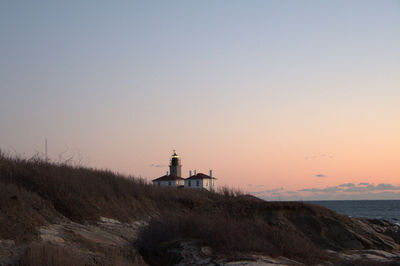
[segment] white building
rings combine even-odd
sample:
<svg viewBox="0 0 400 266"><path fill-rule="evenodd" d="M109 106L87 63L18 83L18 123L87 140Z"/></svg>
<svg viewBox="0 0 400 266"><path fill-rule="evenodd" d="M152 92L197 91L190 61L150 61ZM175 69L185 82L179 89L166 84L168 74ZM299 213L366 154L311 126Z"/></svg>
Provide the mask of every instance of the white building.
<svg viewBox="0 0 400 266"><path fill-rule="evenodd" d="M153 185L160 186L180 187L182 187L184 186L184 178L173 175L165 175L156 179L152 180L153 184Z"/></svg>
<svg viewBox="0 0 400 266"><path fill-rule="evenodd" d="M182 166L180 157L174 152L170 161L169 170L170 168L170 173L156 179L152 180L154 186L159 186L182 187L188 188L199 189L205 189L209 191L216 191L216 178L212 177L212 169L209 176L202 173L196 174L196 170L193 176L191 170L189 176L189 177L185 179L181 177L181 170Z"/></svg>
<svg viewBox="0 0 400 266"><path fill-rule="evenodd" d="M201 189L205 189L209 191L216 191L216 178L212 177L212 172L210 169L210 176L206 175L202 173L199 173L189 177L184 180L184 187L186 188Z"/></svg>

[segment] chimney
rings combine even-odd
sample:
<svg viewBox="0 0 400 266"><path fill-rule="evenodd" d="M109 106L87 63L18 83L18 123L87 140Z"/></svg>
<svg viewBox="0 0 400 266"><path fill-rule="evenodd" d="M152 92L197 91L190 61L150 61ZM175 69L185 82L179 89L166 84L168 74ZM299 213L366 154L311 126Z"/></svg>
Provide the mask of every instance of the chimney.
<svg viewBox="0 0 400 266"><path fill-rule="evenodd" d="M190 169L189 173L189 177L193 176L192 175L192 171Z"/></svg>
<svg viewBox="0 0 400 266"><path fill-rule="evenodd" d="M212 179L212 170L210 168L209 173L209 175Z"/></svg>
<svg viewBox="0 0 400 266"><path fill-rule="evenodd" d="M196 175L196 170L194 170L194 175Z"/></svg>
<svg viewBox="0 0 400 266"><path fill-rule="evenodd" d="M168 170L166 173L167 177L169 174Z"/></svg>

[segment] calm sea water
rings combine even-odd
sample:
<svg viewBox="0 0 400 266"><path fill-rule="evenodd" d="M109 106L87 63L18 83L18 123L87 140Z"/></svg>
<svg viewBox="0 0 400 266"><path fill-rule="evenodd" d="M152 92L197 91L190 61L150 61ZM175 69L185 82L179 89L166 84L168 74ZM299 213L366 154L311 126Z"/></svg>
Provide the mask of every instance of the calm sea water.
<svg viewBox="0 0 400 266"><path fill-rule="evenodd" d="M384 219L400 225L400 200L344 200L342 201L307 201L307 203L316 204L321 205L335 211L335 212L353 217L359 217L375 219Z"/></svg>

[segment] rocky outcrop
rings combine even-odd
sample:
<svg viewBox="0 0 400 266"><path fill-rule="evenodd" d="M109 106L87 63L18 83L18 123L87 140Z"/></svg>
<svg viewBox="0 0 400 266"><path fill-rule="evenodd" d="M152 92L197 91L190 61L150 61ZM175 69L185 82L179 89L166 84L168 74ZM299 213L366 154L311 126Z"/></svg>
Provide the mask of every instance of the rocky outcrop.
<svg viewBox="0 0 400 266"><path fill-rule="evenodd" d="M382 250L390 252L395 251L400 249L400 233L399 226L382 220L371 220L359 218L353 218L338 214L328 209L314 205L305 205L301 211L292 211L289 209L270 213L270 216L266 218L271 223L277 226L286 228L295 232L300 232L318 246L327 249L338 251L352 250L371 249Z"/></svg>
<svg viewBox="0 0 400 266"><path fill-rule="evenodd" d="M232 255L224 255L212 254L212 248L201 246L199 242L195 240L183 240L169 243L170 247L166 251L170 259L177 262L173 265L179 266L192 265L202 265L213 266L217 265L230 266L260 266L283 265L307 265L300 262L280 256L281 257L272 257L265 255L240 253ZM329 260L319 265L357 265L365 263L380 265L386 263L389 265L400 265L400 252L393 251L391 252L370 249L372 250L351 250L343 252L337 252L330 250L327 251L333 255L331 260Z"/></svg>
<svg viewBox="0 0 400 266"><path fill-rule="evenodd" d="M69 221L64 221L60 223L47 225L39 228L39 232L38 239L31 243L17 246L13 240L6 240L0 241L0 266L5 265L15 265L19 258L22 256L26 249L33 245L44 243L66 248L92 265L113 265L113 257L118 256L118 265L147 265L132 244L136 239L139 230L146 225L146 221L137 221L130 223L122 223L114 219L102 218L97 224L89 224L85 225Z"/></svg>
<svg viewBox="0 0 400 266"><path fill-rule="evenodd" d="M284 265L304 265L304 264L282 257L273 258L266 255L244 254L236 254L232 256L213 254L212 248L205 246L201 246L199 242L195 240L186 240L182 241L179 241L168 243L172 247L166 250L172 260L179 261L174 265L178 266L195 265L202 265L213 266L217 265L226 266L242 266L246 265L251 266Z"/></svg>
<svg viewBox="0 0 400 266"><path fill-rule="evenodd" d="M239 253L221 256L221 254L213 254L211 247L201 246L199 241L193 240L182 240L163 244L170 246L165 250L171 261L175 261L174 265L178 266L193 265L202 265L213 266L217 265L232 266L257 266L280 265L305 265L303 263L283 257L271 257L266 255ZM381 265L385 263L389 265L400 265L400 252L393 251L391 252L370 249L372 250L351 250L343 252L337 252L330 250L327 251L332 254L332 259L325 262L319 265L356 265L366 263Z"/></svg>
<svg viewBox="0 0 400 266"><path fill-rule="evenodd" d="M345 261L358 261L362 260L379 263L383 263L398 262L400 265L400 253L398 252L388 252L380 250L352 250L354 251L350 251L339 253L335 253L337 254L339 258L343 259Z"/></svg>
<svg viewBox="0 0 400 266"><path fill-rule="evenodd" d="M26 245L17 246L14 240L0 240L0 266L10 265L14 265L19 258L21 257L24 252L26 248Z"/></svg>
<svg viewBox="0 0 400 266"><path fill-rule="evenodd" d="M164 265L281 265L366 265L384 265L400 265L400 244L398 240L400 233L399 226L382 220L370 220L339 215L329 210L316 208L311 207L314 213L300 212L294 212L282 210L273 213L267 218L273 225L293 233L300 234L309 239L319 247L325 250L328 254L324 260L313 264L298 257L270 256L268 252L253 253L249 252L225 252L221 254L217 247L213 248L206 246L207 239L182 238L175 239L161 243L153 253L147 254L152 264L162 263ZM159 256L158 260L153 258Z"/></svg>
<svg viewBox="0 0 400 266"><path fill-rule="evenodd" d="M146 226L147 222L142 220L129 223L122 223L114 219L102 218L95 224L81 224L65 220L59 223L40 227L37 240L29 244L17 245L11 240L0 240L0 265L15 265L18 260L29 246L42 242L53 245L67 248L93 265L114 265L113 254L129 254L129 256L123 255L118 258L118 265L145 265L146 263L133 245L137 238L139 231ZM333 265L347 262L356 264L361 261L380 264L400 262L400 243L391 236L398 237L400 227L385 221L350 218L351 224L342 224L341 233L345 230L353 238L365 245L384 247L381 249L344 249L340 251L327 250L332 256L332 261L327 261L322 265ZM266 254L239 253L231 254L220 254L208 246L202 245L201 241L193 239L177 239L166 243L161 243L160 251L166 255L165 259L172 264L180 266L189 265L228 265L232 266L247 265L259 266L264 265L305 265L298 261L283 257L271 257ZM360 235L356 232L364 232Z"/></svg>

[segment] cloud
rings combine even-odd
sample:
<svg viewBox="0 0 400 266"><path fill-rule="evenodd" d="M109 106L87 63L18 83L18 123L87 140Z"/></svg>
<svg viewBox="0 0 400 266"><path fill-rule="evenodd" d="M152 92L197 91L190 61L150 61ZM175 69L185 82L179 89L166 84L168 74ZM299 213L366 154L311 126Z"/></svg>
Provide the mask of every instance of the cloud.
<svg viewBox="0 0 400 266"><path fill-rule="evenodd" d="M366 192L383 191L396 190L400 190L400 186L395 186L391 184L387 184L383 183L376 185L375 185L368 183L361 183L358 185L356 185L352 183L344 183L346 184L341 184L337 186L322 188L307 188L299 190L299 191L306 192L320 192L324 193L339 192Z"/></svg>
<svg viewBox="0 0 400 266"><path fill-rule="evenodd" d="M349 187L343 190L345 192L366 192L383 191L387 191L400 190L400 186L395 186L391 184L382 183L375 186L375 185L367 183L362 183L362 185L354 186L353 187Z"/></svg>
<svg viewBox="0 0 400 266"><path fill-rule="evenodd" d="M167 165L157 164L150 164L149 167L161 168L166 167L167 167Z"/></svg>
<svg viewBox="0 0 400 266"><path fill-rule="evenodd" d="M364 199L397 199L400 195L400 185L398 186L392 184L384 183L377 184L377 185L365 182L356 184L354 183L345 183L334 186L330 186L323 188L317 188L313 187L309 188L304 188L296 191L290 190L286 190L283 188L278 188L253 192L251 194L267 200L348 200L355 199L353 200Z"/></svg>
<svg viewBox="0 0 400 266"><path fill-rule="evenodd" d="M257 188L265 187L265 185L259 185L251 184L247 184L247 186L252 187L259 187Z"/></svg>
<svg viewBox="0 0 400 266"><path fill-rule="evenodd" d="M282 187L280 188L278 188L270 190L270 192L276 193L274 192L284 191L284 188Z"/></svg>
<svg viewBox="0 0 400 266"><path fill-rule="evenodd" d="M252 194L263 194L278 193L284 191L284 188L282 187L280 188L279 188L267 190L258 191L250 192Z"/></svg>
<svg viewBox="0 0 400 266"><path fill-rule="evenodd" d="M317 174L314 176L322 178L327 176L323 174Z"/></svg>
<svg viewBox="0 0 400 266"><path fill-rule="evenodd" d="M342 190L345 192L364 192L371 191L375 190L375 186L371 184L367 185L361 186L358 186L348 187Z"/></svg>
<svg viewBox="0 0 400 266"><path fill-rule="evenodd" d="M337 186L339 187L355 187L356 185L352 183L344 183L346 184L341 184Z"/></svg>
<svg viewBox="0 0 400 266"><path fill-rule="evenodd" d="M375 188L378 190L400 190L400 186L394 186L391 184L380 183L382 184L378 184Z"/></svg>
<svg viewBox="0 0 400 266"><path fill-rule="evenodd" d="M307 188L299 190L299 191L306 192L335 192L342 191L342 189L340 187L336 186L332 187L327 187L322 189L318 188Z"/></svg>

